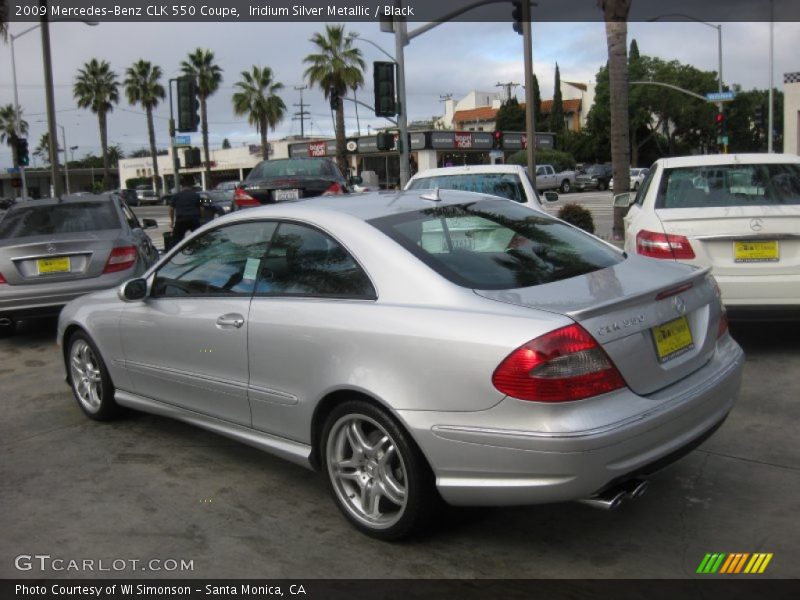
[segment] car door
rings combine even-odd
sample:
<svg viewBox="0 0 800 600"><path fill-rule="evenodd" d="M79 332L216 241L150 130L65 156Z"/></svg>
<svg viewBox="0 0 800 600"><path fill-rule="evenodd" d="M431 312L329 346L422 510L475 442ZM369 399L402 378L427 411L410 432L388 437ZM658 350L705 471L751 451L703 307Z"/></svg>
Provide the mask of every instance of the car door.
<svg viewBox="0 0 800 600"><path fill-rule="evenodd" d="M125 202L120 202L120 209L127 223L131 230L131 234L135 241L140 255L143 260L145 269L155 263L158 258L158 251L153 244L150 238L146 233L135 215Z"/></svg>
<svg viewBox="0 0 800 600"><path fill-rule="evenodd" d="M343 375L339 370L358 362L352 355L361 351L355 331L364 319L368 319L376 297L375 289L364 271L341 243L326 233L307 224L281 221L260 272L249 318L249 344L250 396L253 419L253 428L303 442L308 442L310 417L320 393L354 374Z"/></svg>
<svg viewBox="0 0 800 600"><path fill-rule="evenodd" d="M653 204L651 200L645 203L649 195L648 193L653 184L658 170L654 165L649 171L643 182L639 187L638 191L629 193L635 196L635 200L630 206L623 219L625 235L624 242L624 248L628 253L636 253L636 234L642 229L652 228L658 225L658 220L652 208Z"/></svg>
<svg viewBox="0 0 800 600"><path fill-rule="evenodd" d="M185 243L153 273L150 294L144 302L127 304L120 319L120 333L125 355L125 365L131 376L135 392L149 398L229 421L250 426L251 421L247 390L249 375L247 354L248 322L251 299L259 266L276 226L274 222L250 221L225 225L209 230Z"/></svg>

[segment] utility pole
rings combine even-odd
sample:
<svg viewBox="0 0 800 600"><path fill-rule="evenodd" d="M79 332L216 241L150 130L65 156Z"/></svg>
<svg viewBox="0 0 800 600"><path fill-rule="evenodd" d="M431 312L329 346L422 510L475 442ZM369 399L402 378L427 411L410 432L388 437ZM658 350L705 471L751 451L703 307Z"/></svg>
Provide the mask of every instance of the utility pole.
<svg viewBox="0 0 800 600"><path fill-rule="evenodd" d="M53 194L53 198L59 198L61 194L61 183L59 177L59 160L57 148L58 138L56 127L56 121L52 67L47 6L46 1L39 4L46 9L41 17L41 31L45 86L46 105L49 139L49 155Z"/></svg>
<svg viewBox="0 0 800 600"><path fill-rule="evenodd" d="M773 145L774 130L774 101L773 94L774 82L773 78L774 74L774 2L770 0L770 24L769 47L769 67L768 116L768 146L767 153L774 153Z"/></svg>
<svg viewBox="0 0 800 600"><path fill-rule="evenodd" d="M301 86L294 86L294 89L300 93L300 102L292 105L295 106L299 106L300 110L294 113L292 120L300 120L300 135L301 139L305 138L304 131L304 125L305 117L311 114L305 110L306 104L304 104L303 97L303 91L309 86L303 85Z"/></svg>
<svg viewBox="0 0 800 600"><path fill-rule="evenodd" d="M531 9L529 1L523 1L521 5L522 14L524 66L525 72L526 120L526 141L528 174L534 188L536 188L536 160L535 156L536 150L534 103L533 76L532 40L531 19Z"/></svg>
<svg viewBox="0 0 800 600"><path fill-rule="evenodd" d="M170 149L172 157L173 171L173 193L178 193L179 189L179 164L176 149L176 129L173 108L172 85L173 81L177 82L177 79L171 79L168 81L169 91L170 117L169 122Z"/></svg>
<svg viewBox="0 0 800 600"><path fill-rule="evenodd" d="M404 48L408 41L406 20L400 17L394 19L395 49L395 55L397 72L396 76L397 86L398 112L397 121L399 133L400 156L399 171L399 189L403 190L410 177L410 162L407 129L407 120L408 112L405 79Z"/></svg>
<svg viewBox="0 0 800 600"><path fill-rule="evenodd" d="M505 88L505 101L507 102L511 100L513 90L521 84L510 82L502 83L498 82L495 87Z"/></svg>

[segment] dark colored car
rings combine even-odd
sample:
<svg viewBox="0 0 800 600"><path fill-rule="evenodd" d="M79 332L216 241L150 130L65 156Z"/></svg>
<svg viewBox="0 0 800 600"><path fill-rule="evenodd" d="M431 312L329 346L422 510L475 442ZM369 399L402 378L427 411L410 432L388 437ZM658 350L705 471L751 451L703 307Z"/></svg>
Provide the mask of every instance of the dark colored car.
<svg viewBox="0 0 800 600"><path fill-rule="evenodd" d="M588 166L576 176L575 186L578 190L583 191L589 189L595 189L603 191L609 188L609 183L613 175L612 165L608 164L597 164Z"/></svg>
<svg viewBox="0 0 800 600"><path fill-rule="evenodd" d="M130 206L139 206L140 204L139 198L135 189L120 189L115 192Z"/></svg>
<svg viewBox="0 0 800 600"><path fill-rule="evenodd" d="M240 185L240 181L227 181L217 184L213 190L209 190L205 192L201 192L201 199L208 212L217 216L221 216L230 212L233 208L234 195L236 188Z"/></svg>
<svg viewBox="0 0 800 600"><path fill-rule="evenodd" d="M310 197L343 194L351 191L346 179L333 161L326 158L290 158L262 161L250 173L246 179L234 192L234 209L250 207Z"/></svg>

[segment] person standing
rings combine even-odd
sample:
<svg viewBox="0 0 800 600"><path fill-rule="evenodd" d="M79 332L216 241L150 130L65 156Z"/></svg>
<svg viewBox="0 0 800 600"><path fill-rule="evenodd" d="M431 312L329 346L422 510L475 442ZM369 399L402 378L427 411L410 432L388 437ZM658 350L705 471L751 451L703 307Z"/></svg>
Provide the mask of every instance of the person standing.
<svg viewBox="0 0 800 600"><path fill-rule="evenodd" d="M169 214L172 231L172 236L170 248L165 248L165 252L182 240L187 232L191 232L201 225L201 200L200 195L193 189L193 180L187 178L183 180L183 188L177 193L172 196L169 203Z"/></svg>

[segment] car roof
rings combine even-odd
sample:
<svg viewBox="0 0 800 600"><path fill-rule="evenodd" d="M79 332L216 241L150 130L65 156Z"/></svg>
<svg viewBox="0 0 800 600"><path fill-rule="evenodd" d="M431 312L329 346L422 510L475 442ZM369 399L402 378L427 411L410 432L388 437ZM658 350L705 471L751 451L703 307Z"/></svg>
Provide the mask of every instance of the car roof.
<svg viewBox="0 0 800 600"><path fill-rule="evenodd" d="M791 154L765 153L742 153L740 154L721 154L688 156L665 158L660 159L656 162L666 168L744 164L757 164L800 163L800 156Z"/></svg>
<svg viewBox="0 0 800 600"><path fill-rule="evenodd" d="M111 193L106 193L102 194L75 194L58 198L45 198L32 200L18 201L13 206L17 208L57 205L58 204L71 204L92 202L99 203L110 202L113 198Z"/></svg>
<svg viewBox="0 0 800 600"><path fill-rule="evenodd" d="M426 199L434 194L429 190L385 191L312 198L293 202L285 202L246 209L232 213L232 217L249 218L257 216L267 218L309 218L324 217L332 213L348 215L364 221L391 215L443 206L461 204L466 202L499 201L511 201L487 194L461 191L440 189L437 195L439 200Z"/></svg>
<svg viewBox="0 0 800 600"><path fill-rule="evenodd" d="M452 175L475 173L519 173L522 167L518 165L511 165L505 164L503 165L474 165L458 166L428 169L417 173L412 179L418 179L424 177L434 177Z"/></svg>

